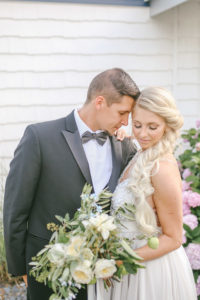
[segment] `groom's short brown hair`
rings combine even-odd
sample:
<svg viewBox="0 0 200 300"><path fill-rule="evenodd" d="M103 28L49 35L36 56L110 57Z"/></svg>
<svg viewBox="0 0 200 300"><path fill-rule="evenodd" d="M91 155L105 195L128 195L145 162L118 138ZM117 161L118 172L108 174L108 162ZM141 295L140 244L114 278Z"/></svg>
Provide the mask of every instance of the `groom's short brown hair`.
<svg viewBox="0 0 200 300"><path fill-rule="evenodd" d="M105 71L97 75L92 81L89 86L87 95L86 104L98 96L103 96L106 100L108 105L111 105L112 103L119 102L121 101L121 97L126 95L132 97L136 101L140 93L139 89L136 84L132 79L129 74L128 74L123 70L119 68L114 68Z"/></svg>

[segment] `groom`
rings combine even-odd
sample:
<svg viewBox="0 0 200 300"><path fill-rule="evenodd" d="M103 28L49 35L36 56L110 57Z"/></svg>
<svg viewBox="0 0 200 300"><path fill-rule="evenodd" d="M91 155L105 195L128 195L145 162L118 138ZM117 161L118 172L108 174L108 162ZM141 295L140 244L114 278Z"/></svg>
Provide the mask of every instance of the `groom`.
<svg viewBox="0 0 200 300"><path fill-rule="evenodd" d="M133 155L134 151L130 141L126 139L122 142L116 140L113 134L123 125L128 125L128 117L139 94L139 89L129 75L121 69L115 68L100 73L93 79L89 87L86 102L80 110L76 109L64 118L28 126L15 152L14 158L10 165L10 171L7 178L6 184L4 206L4 231L8 270L13 276L22 275L25 281L28 275L28 300L47 300L52 293L48 287L35 281L33 277L29 276L29 263L32 257L47 244L51 234L47 229L47 223L56 222L55 215L63 216L68 212L71 218L80 206L80 195L83 187L86 182L90 183L96 193L107 186L112 193L116 186L119 175ZM81 289L76 300L87 300L86 290Z"/></svg>

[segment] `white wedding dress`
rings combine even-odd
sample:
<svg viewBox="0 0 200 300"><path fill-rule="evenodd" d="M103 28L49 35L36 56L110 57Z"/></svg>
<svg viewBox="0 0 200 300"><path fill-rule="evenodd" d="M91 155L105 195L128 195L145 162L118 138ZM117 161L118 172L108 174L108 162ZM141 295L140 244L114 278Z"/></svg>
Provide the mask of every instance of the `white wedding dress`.
<svg viewBox="0 0 200 300"><path fill-rule="evenodd" d="M139 269L135 275L127 275L123 277L122 282L113 281L113 286L107 292L104 288L103 281L99 279L95 286L88 286L88 300L196 300L197 298L196 290L191 267L183 247L181 247L159 258L143 263L145 267L144 269ZM112 210L115 210L126 202L134 204L134 197L128 186L129 177L123 181L119 183L114 193L112 201ZM139 248L148 242L145 240L138 240L136 237L142 233L137 229L137 225L135 221L128 221L122 218L120 221L126 226L126 228L119 226L120 236L126 237L133 240L133 249Z"/></svg>

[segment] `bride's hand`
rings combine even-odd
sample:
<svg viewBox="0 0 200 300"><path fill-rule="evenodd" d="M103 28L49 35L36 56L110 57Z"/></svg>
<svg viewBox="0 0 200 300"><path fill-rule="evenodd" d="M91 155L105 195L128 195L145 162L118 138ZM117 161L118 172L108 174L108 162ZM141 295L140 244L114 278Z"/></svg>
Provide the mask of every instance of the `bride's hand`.
<svg viewBox="0 0 200 300"><path fill-rule="evenodd" d="M125 137L126 139L126 137L130 138L130 134L129 136L126 131L122 128L119 128L115 133L116 136L118 140L123 141Z"/></svg>
<svg viewBox="0 0 200 300"><path fill-rule="evenodd" d="M22 277L25 283L26 287L28 286L27 279L27 275L23 275Z"/></svg>

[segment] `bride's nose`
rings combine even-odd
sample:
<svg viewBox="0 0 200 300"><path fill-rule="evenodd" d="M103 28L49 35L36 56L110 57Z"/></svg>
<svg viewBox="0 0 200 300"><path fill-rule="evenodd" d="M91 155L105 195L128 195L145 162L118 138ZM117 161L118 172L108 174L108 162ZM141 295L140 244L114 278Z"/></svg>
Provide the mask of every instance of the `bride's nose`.
<svg viewBox="0 0 200 300"><path fill-rule="evenodd" d="M144 127L142 127L140 131L140 135L139 133L140 137L140 138L144 138L148 136L147 129Z"/></svg>

